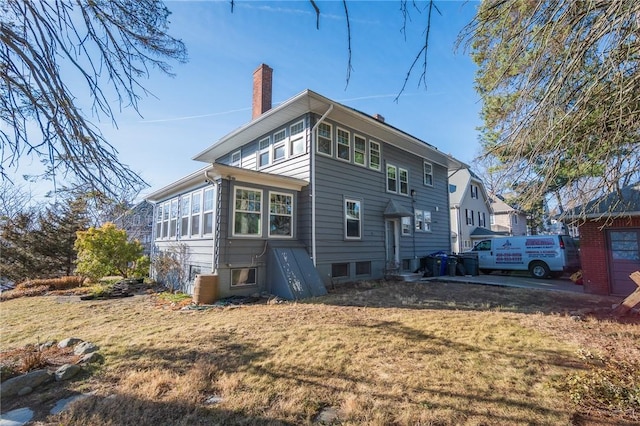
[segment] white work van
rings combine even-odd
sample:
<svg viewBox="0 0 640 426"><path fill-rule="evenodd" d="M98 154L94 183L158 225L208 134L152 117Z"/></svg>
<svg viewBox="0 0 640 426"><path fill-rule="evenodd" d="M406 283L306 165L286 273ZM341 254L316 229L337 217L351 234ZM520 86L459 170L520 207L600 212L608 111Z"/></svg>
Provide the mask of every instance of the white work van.
<svg viewBox="0 0 640 426"><path fill-rule="evenodd" d="M489 273L494 270L509 271L514 270L529 271L534 278L558 277L565 273L573 273L580 269L580 261L577 247L573 239L567 235L536 235L534 236L498 237L478 242L472 250L478 254L478 268L483 273Z"/></svg>

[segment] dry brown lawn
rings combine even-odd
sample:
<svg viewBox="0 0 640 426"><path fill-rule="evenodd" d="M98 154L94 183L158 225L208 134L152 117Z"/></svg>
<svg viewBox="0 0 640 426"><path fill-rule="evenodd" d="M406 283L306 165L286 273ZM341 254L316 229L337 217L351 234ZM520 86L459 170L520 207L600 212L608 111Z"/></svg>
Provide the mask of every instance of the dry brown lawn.
<svg viewBox="0 0 640 426"><path fill-rule="evenodd" d="M640 362L640 328L636 317L617 322L605 317L615 299L577 294L444 283L397 283L379 282L342 287L324 297L296 303L246 305L242 307L181 311L159 303L152 294L123 299L84 301L66 295L14 299L0 304L1 325L0 351L73 336L98 344L105 361L73 382L55 383L22 398L8 398L2 401L2 412L27 405L36 409L38 425L181 425L210 424L291 425L320 423L319 414L330 409L335 415L334 425L555 425L634 424L634 413L607 413L577 404L557 386L570 374L586 370L588 366L577 353L620 352L629 362ZM56 417L47 412L61 398L80 392L96 392Z"/></svg>

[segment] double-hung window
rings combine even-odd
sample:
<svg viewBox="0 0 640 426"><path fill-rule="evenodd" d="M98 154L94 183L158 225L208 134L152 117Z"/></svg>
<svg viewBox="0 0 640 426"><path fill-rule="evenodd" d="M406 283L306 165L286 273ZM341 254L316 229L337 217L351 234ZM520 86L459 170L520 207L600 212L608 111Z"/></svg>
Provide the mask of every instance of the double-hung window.
<svg viewBox="0 0 640 426"><path fill-rule="evenodd" d="M304 125L304 121L300 121L290 126L290 146L289 155L292 156L303 154L305 151L306 146L305 142Z"/></svg>
<svg viewBox="0 0 640 426"><path fill-rule="evenodd" d="M293 196L289 194L270 192L269 195L269 237L292 237Z"/></svg>
<svg viewBox="0 0 640 426"><path fill-rule="evenodd" d="M162 238L162 233L163 211L163 207L162 203L157 205L156 218L156 239Z"/></svg>
<svg viewBox="0 0 640 426"><path fill-rule="evenodd" d="M262 191L239 187L236 186L234 196L234 219L233 236L261 236L261 205Z"/></svg>
<svg viewBox="0 0 640 426"><path fill-rule="evenodd" d="M343 129L337 128L337 158L348 162L350 161L351 153L350 134L351 133Z"/></svg>
<svg viewBox="0 0 640 426"><path fill-rule="evenodd" d="M369 141L369 168L380 171L381 152L379 142Z"/></svg>
<svg viewBox="0 0 640 426"><path fill-rule="evenodd" d="M285 159L286 153L286 130L282 129L273 135L273 162L279 161Z"/></svg>
<svg viewBox="0 0 640 426"><path fill-rule="evenodd" d="M169 235L169 220L170 206L170 202L168 201L163 204L163 216L162 233L162 237L166 239Z"/></svg>
<svg viewBox="0 0 640 426"><path fill-rule="evenodd" d="M478 186L474 185L472 185L470 186L471 192L471 198L474 199L478 199Z"/></svg>
<svg viewBox="0 0 640 426"><path fill-rule="evenodd" d="M415 230L421 232L431 232L431 212L422 210L415 210Z"/></svg>
<svg viewBox="0 0 640 426"><path fill-rule="evenodd" d="M231 158L230 165L236 167L241 167L241 160L242 156L241 155L241 151L239 150L240 151L236 151L231 154Z"/></svg>
<svg viewBox="0 0 640 426"><path fill-rule="evenodd" d="M429 186L433 186L433 167L431 163L425 161L423 162L424 178L424 185Z"/></svg>
<svg viewBox="0 0 640 426"><path fill-rule="evenodd" d="M405 169L400 168L398 169L399 183L399 193L405 195L409 195L408 180L408 171Z"/></svg>
<svg viewBox="0 0 640 426"><path fill-rule="evenodd" d="M345 199L344 203L345 209L345 239L361 239L361 200Z"/></svg>
<svg viewBox="0 0 640 426"><path fill-rule="evenodd" d="M322 122L317 129L317 152L323 154L330 156L334 155L333 154L332 149L333 144L332 135L332 127L330 124Z"/></svg>
<svg viewBox="0 0 640 426"><path fill-rule="evenodd" d="M387 164L387 191L390 192L397 192L398 188L398 183L397 170L396 166Z"/></svg>
<svg viewBox="0 0 640 426"><path fill-rule="evenodd" d="M214 188L209 188L204 190L203 197L203 234L213 234L214 207Z"/></svg>
<svg viewBox="0 0 640 426"><path fill-rule="evenodd" d="M258 164L258 168L264 167L269 165L270 161L270 138L266 137L259 141Z"/></svg>
<svg viewBox="0 0 640 426"><path fill-rule="evenodd" d="M176 199L171 200L171 211L170 216L171 214L170 223L170 232L169 236L173 238L174 237L176 236L177 230L178 207L179 206L177 197Z"/></svg>
<svg viewBox="0 0 640 426"><path fill-rule="evenodd" d="M189 231L190 213L191 213L190 206L191 195L186 195L181 198L181 213L180 236L183 237L189 237Z"/></svg>
<svg viewBox="0 0 640 426"><path fill-rule="evenodd" d="M411 235L411 217L402 217L401 219L402 233L403 236L407 236Z"/></svg>
<svg viewBox="0 0 640 426"><path fill-rule="evenodd" d="M354 135L354 163L359 165L366 166L366 139L358 135Z"/></svg>
<svg viewBox="0 0 640 426"><path fill-rule="evenodd" d="M191 194L191 236L196 237L200 235L200 226L201 204L201 192L199 191Z"/></svg>

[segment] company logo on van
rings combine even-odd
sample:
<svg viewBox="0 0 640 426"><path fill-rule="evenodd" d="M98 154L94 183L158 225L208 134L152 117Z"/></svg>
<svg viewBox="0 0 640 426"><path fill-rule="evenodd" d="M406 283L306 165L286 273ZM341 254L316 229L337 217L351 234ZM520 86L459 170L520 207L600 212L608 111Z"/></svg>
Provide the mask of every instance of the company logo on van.
<svg viewBox="0 0 640 426"><path fill-rule="evenodd" d="M536 246L534 247L547 246L553 246L554 244L554 239L552 238L538 238L536 239L527 239L525 245L527 247Z"/></svg>
<svg viewBox="0 0 640 426"><path fill-rule="evenodd" d="M504 244L501 246L504 248L508 248L512 246L512 243L508 240L506 240Z"/></svg>

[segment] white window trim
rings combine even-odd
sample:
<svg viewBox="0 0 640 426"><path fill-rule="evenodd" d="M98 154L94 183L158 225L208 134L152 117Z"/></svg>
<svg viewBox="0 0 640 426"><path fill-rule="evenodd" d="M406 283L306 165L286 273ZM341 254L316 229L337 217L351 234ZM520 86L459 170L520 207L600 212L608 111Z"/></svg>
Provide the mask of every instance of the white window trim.
<svg viewBox="0 0 640 426"><path fill-rule="evenodd" d="M202 198L201 221L201 235L205 236L212 235L215 231L215 214L216 194L214 188L204 188L202 194ZM205 225L205 215L209 213L213 214L212 215L212 229L210 233L205 231L204 227ZM212 191L212 208L209 210L205 210L205 195L208 191Z"/></svg>
<svg viewBox="0 0 640 426"><path fill-rule="evenodd" d="M404 236L411 236L412 234L412 224L411 217L406 216L401 218L401 235ZM406 227L405 229L405 225L409 225Z"/></svg>
<svg viewBox="0 0 640 426"><path fill-rule="evenodd" d="M337 127L336 131L335 158L341 161L349 163L351 162L352 154L352 149L351 132L343 128ZM347 148L348 158L344 158L340 157L340 147L346 147ZM346 145L340 142L339 134L342 132L346 133L347 139L347 143Z"/></svg>
<svg viewBox="0 0 640 426"><path fill-rule="evenodd" d="M416 219L415 223L414 228L416 232L432 232L431 226L432 220L431 215L431 211L418 209L414 209L414 221L416 216L420 216L421 220L419 223ZM421 223L423 224L420 227L419 224Z"/></svg>
<svg viewBox="0 0 640 426"><path fill-rule="evenodd" d="M236 150L238 151L233 152L230 157L230 165L236 167L241 167L242 163L242 154L241 150ZM235 155L236 156L238 156L238 160L234 160Z"/></svg>
<svg viewBox="0 0 640 426"><path fill-rule="evenodd" d="M258 283L258 273L257 268L253 267L242 267L238 268L232 268L230 271L230 287L233 288L240 288L245 287L256 286ZM234 284L233 281L233 272L239 270L254 270L254 272L255 282L242 284Z"/></svg>
<svg viewBox="0 0 640 426"><path fill-rule="evenodd" d="M290 158L295 156L302 155L306 154L307 150L307 147L305 139L305 131L304 120L300 120L289 127L289 131L288 154ZM293 153L293 147L295 142L300 141L298 140L302 140L302 151L299 153ZM298 132L293 134L293 128L302 123L302 129Z"/></svg>
<svg viewBox="0 0 640 426"><path fill-rule="evenodd" d="M386 191L390 193L398 193L399 189L399 184L398 167L392 164L387 163L385 167L385 174L386 180L385 178ZM395 189L393 190L389 188L389 168L393 168L395 172Z"/></svg>
<svg viewBox="0 0 640 426"><path fill-rule="evenodd" d="M257 170L271 165L271 140L270 136L266 136L268 137L263 138L258 141L258 149L256 155L257 155L256 160L256 164ZM267 153L268 157L266 164L261 164L261 155ZM267 141L268 145L266 148L261 148L262 142Z"/></svg>
<svg viewBox="0 0 640 426"><path fill-rule="evenodd" d="M271 157L273 163L280 162L286 160L288 156L288 151L287 147L288 143L286 128L283 128L273 134L272 139L273 140ZM276 158L276 150L281 147L283 151L283 156L280 158ZM283 133L283 138L276 142L276 136Z"/></svg>
<svg viewBox="0 0 640 426"><path fill-rule="evenodd" d="M262 224L264 203L264 191L260 189L248 187L238 186L233 187L233 211L231 219L231 228L233 237L244 238L261 238L263 234L263 228ZM240 234L236 233L235 228L235 220L237 211L236 204L237 190L245 190L260 193L260 209L257 213L259 216L258 227L260 228L256 234ZM251 213L255 214L256 212L239 211L245 213Z"/></svg>
<svg viewBox="0 0 640 426"><path fill-rule="evenodd" d="M316 128L316 145L315 149L318 154L328 157L333 157L334 142L333 137L333 125L329 123L323 122ZM329 146L331 151L330 153L326 153L319 150L320 128L323 126L329 126Z"/></svg>
<svg viewBox="0 0 640 426"><path fill-rule="evenodd" d="M295 201L292 193L281 192L273 191L268 191L268 201L269 205L268 210L268 234L269 238L280 239L292 239L294 236L294 215L295 207L294 205ZM291 198L291 212L289 215L283 214L278 214L278 216L288 216L290 219L290 235L282 235L276 234L272 235L271 232L271 195L281 195L286 196Z"/></svg>
<svg viewBox="0 0 640 426"><path fill-rule="evenodd" d="M373 170L381 171L382 165L382 145L380 142L372 141L374 140L369 140L368 149L369 147L368 158L368 167ZM373 166L371 160L371 156L374 151L377 151L378 155L378 163L377 167ZM372 147L373 145L377 145L377 150L373 150Z"/></svg>
<svg viewBox="0 0 640 426"><path fill-rule="evenodd" d="M399 194L409 196L409 191L410 193L409 186L409 173L408 169L398 167L397 176L397 186L398 192ZM405 172L406 176L406 192L402 191L402 182L401 176L402 172Z"/></svg>
<svg viewBox="0 0 640 426"><path fill-rule="evenodd" d="M363 167L367 167L368 159L368 146L367 141L365 137L358 134L354 133L353 138L353 164ZM356 153L359 152L356 147L356 139L361 139L364 143L364 151L362 151L363 157L363 163L360 163L356 162Z"/></svg>
<svg viewBox="0 0 640 426"><path fill-rule="evenodd" d="M185 239L189 238L191 231L191 194L185 194L180 197L179 201L180 209L180 216L179 239ZM183 226L185 217L187 219L186 234L184 233ZM188 199L188 208L185 208L184 201Z"/></svg>
<svg viewBox="0 0 640 426"><path fill-rule="evenodd" d="M433 187L434 178L433 173L433 164L427 161L423 161L423 182L425 186L428 186ZM431 178L431 183L427 182L427 173L426 170L427 164L430 168L430 173L428 173L428 174Z"/></svg>
<svg viewBox="0 0 640 426"><path fill-rule="evenodd" d="M362 200L351 198L345 197L343 204L344 236L345 240L362 240L363 220L363 213ZM353 203L357 203L359 207L358 210L359 214L358 221L358 237L348 236L347 210L349 202Z"/></svg>
<svg viewBox="0 0 640 426"><path fill-rule="evenodd" d="M203 198L202 189L194 191L189 194L191 198L190 205L190 238L198 238L202 236L203 222L202 215L203 211ZM193 219L197 214L198 227L198 231L194 235L193 226ZM198 197L198 212L194 215L194 207L197 203L194 203L194 197L197 193Z"/></svg>

